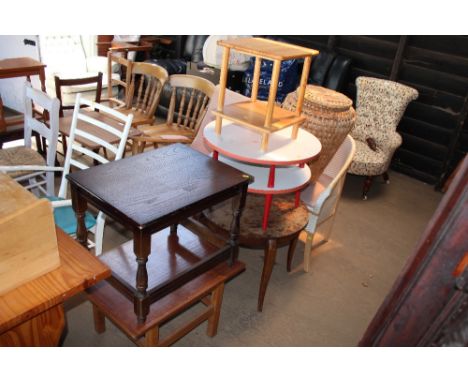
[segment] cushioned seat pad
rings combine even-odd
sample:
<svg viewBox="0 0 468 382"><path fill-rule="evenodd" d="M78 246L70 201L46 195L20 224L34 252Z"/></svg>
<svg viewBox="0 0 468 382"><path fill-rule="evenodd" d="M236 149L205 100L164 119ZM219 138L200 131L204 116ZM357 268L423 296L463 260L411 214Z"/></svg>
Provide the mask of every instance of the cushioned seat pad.
<svg viewBox="0 0 468 382"><path fill-rule="evenodd" d="M294 195L279 195L273 196L272 206L270 212L268 223L268 227L266 231L262 231L262 223L265 201L265 197L262 195L249 194L246 201L246 205L242 213L240 225L240 244L242 245L244 240L250 241L251 237L269 238L273 239L287 236L302 230L306 225L308 221L308 210L302 203L296 209ZM232 220L232 204L230 200L204 212L205 216L212 222L224 230L229 231Z"/></svg>
<svg viewBox="0 0 468 382"><path fill-rule="evenodd" d="M77 229L77 222L75 214L73 208L70 206L63 206L65 207L54 208L54 220L56 225L58 226L68 234L75 234ZM90 212L86 212L85 217L85 225L87 229L91 228L96 224L96 220ZM52 196L48 196L47 199L51 201L59 201L64 199L57 197Z"/></svg>
<svg viewBox="0 0 468 382"><path fill-rule="evenodd" d="M28 147L20 146L21 147L16 147L4 149L0 150L0 166L8 166L31 165L46 165L46 162L42 156L36 151ZM17 171L15 172L9 172L8 175L14 177L27 174L33 171Z"/></svg>

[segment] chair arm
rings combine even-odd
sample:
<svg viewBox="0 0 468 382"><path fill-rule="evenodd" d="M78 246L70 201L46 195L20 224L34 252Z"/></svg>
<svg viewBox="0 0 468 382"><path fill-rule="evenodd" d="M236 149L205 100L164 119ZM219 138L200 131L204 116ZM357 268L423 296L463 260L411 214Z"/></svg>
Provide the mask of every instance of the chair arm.
<svg viewBox="0 0 468 382"><path fill-rule="evenodd" d="M89 72L93 72L97 73L98 72L107 73L108 64L108 60L107 57L95 56L90 56L92 57L87 57L86 61L87 71ZM112 62L112 72L116 74L119 70L120 65L116 62Z"/></svg>
<svg viewBox="0 0 468 382"><path fill-rule="evenodd" d="M400 134L396 132L394 132L388 136L386 140L382 143L383 147L383 151L388 152L394 152L402 143L402 138Z"/></svg>

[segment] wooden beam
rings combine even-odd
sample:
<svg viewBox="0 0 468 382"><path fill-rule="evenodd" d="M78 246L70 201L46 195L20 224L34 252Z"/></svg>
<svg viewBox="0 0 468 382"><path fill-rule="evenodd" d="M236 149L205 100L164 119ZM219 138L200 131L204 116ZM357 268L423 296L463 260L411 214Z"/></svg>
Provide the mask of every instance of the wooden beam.
<svg viewBox="0 0 468 382"><path fill-rule="evenodd" d="M393 81L397 81L398 75L403 58L404 51L406 47L407 43L408 36L401 36L400 39L396 54L394 60L391 72L389 79Z"/></svg>
<svg viewBox="0 0 468 382"><path fill-rule="evenodd" d="M439 190L442 188L445 182L450 175L447 172L452 161L455 155L456 148L460 141L460 136L462 132L464 127L465 121L468 115L468 91L465 97L463 106L458 116L455 129L449 143L448 148L448 153L446 159L444 163L442 172L438 183L435 188Z"/></svg>

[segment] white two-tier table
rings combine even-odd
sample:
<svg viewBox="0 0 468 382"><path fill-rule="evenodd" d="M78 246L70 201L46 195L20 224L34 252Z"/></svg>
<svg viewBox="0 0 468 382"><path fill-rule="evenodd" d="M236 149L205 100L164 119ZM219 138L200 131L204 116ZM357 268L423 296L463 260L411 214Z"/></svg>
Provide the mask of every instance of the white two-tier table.
<svg viewBox="0 0 468 382"><path fill-rule="evenodd" d="M311 173L309 168L306 164L318 156L321 150L321 143L314 135L302 129L299 129L297 139L291 139L291 131L294 127L287 128L270 135L268 150L262 151L260 147L262 136L248 128L227 120L222 120L222 135L217 135L216 130L216 121L209 123L203 131L205 142L213 151L213 158L230 165L254 177L254 181L248 186L248 193L265 194L265 204L262 228L266 230L268 223L268 218L273 195L296 193L296 206L299 206L300 192L310 181Z"/></svg>

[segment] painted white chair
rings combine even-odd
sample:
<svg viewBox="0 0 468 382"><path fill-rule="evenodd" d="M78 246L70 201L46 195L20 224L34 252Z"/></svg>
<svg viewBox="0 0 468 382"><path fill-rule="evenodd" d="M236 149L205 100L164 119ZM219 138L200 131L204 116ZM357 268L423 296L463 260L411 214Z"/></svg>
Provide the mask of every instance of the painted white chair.
<svg viewBox="0 0 468 382"><path fill-rule="evenodd" d="M336 213L338 201L339 201L345 180L346 174L354 155L356 147L354 139L349 134L343 142L317 181L309 185L301 194L301 199L306 205L309 211L309 222L305 229L307 236L304 254L304 269L307 273L309 269L310 256L312 249L328 241L330 236L334 218ZM323 239L315 245L313 245L314 238L319 226L326 222L330 224Z"/></svg>
<svg viewBox="0 0 468 382"><path fill-rule="evenodd" d="M110 160L92 151L76 142L75 137L80 136L101 145L114 155L114 161L122 158L129 132L133 119L133 114L125 115L115 110L100 104L84 99L79 93L76 98L67 150L63 168L44 166L27 166L28 170L47 171L52 174L56 171L63 171L60 188L57 196L54 196L54 192L47 192L47 198L51 201L54 208L54 216L55 224L72 236L76 236L77 224L75 215L71 205L71 200L67 199L68 183L67 176L72 166L82 171L92 165L94 160L100 163L108 163ZM89 240L89 248L95 247L95 256L101 255L105 220L105 215L100 211L96 218L88 211L85 216L85 224L87 229L94 234L95 243ZM117 147L78 127L78 120L84 121L119 137L119 143ZM123 126L122 131L91 117L81 109L82 104L111 116L117 121L121 122ZM0 167L0 171L5 171L5 167Z"/></svg>
<svg viewBox="0 0 468 382"><path fill-rule="evenodd" d="M43 166L53 167L55 162L59 127L59 119L60 101L56 98L50 97L42 91L32 88L30 82L25 82L24 89L24 146L14 147L0 150L0 171L8 174L13 178L38 196L42 194L47 195L54 195L54 173L43 169L35 170L37 166ZM32 148L32 138L33 132L37 133L41 137L45 138L47 145L47 157L46 161L37 151ZM49 116L48 124L38 118L37 113L33 115L33 102L36 107L40 107L48 112Z"/></svg>
<svg viewBox="0 0 468 382"><path fill-rule="evenodd" d="M71 200L67 200L68 182L67 176L72 166L82 170L88 168L94 160L100 163L108 163L110 160L92 151L76 142L75 137L80 136L103 146L110 152L114 154L114 160L118 160L122 158L129 132L133 119L133 114L125 115L115 110L100 104L84 99L79 93L76 98L72 122L60 188L57 197L48 197L53 202L54 210L54 216L56 224L61 227L64 231L74 236L76 235L77 226L75 214L71 206ZM105 215L100 211L95 219L92 214L87 212L85 218L85 222L87 229L94 234L95 243L89 242L90 248L94 246L96 256L101 255L105 220ZM117 147L88 132L84 131L78 127L78 120L91 124L108 132L120 138L119 143ZM96 110L110 115L115 119L123 124L123 129L120 130L93 118L86 114L79 106L86 105Z"/></svg>

